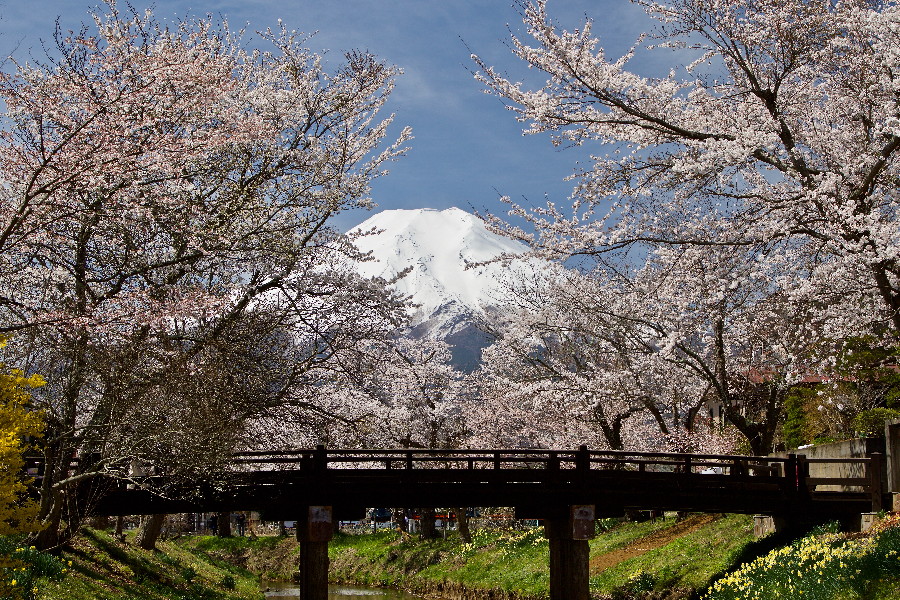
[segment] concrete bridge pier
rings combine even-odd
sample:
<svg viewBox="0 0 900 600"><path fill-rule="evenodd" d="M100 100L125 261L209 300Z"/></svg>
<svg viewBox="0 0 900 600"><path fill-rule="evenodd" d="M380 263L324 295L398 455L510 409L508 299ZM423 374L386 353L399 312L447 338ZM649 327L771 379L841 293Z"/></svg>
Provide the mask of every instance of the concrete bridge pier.
<svg viewBox="0 0 900 600"><path fill-rule="evenodd" d="M329 566L328 549L328 543L333 537L333 518L331 506L309 506L304 508L304 513L296 523L296 535L300 548L298 571L298 580L300 591L299 600L328 600L328 570Z"/></svg>
<svg viewBox="0 0 900 600"><path fill-rule="evenodd" d="M568 507L568 514L563 517L545 520L545 535L549 540L550 559L549 563L550 585L550 600L590 600L589 585L589 547L588 540L595 536L595 505L576 505Z"/></svg>

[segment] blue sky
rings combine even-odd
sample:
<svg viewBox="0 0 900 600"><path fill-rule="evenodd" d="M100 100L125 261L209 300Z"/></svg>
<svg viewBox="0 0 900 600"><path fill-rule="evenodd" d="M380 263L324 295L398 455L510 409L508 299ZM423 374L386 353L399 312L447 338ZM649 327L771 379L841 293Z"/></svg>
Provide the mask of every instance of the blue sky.
<svg viewBox="0 0 900 600"><path fill-rule="evenodd" d="M141 10L151 5L160 19L211 14L227 18L232 28L246 27L249 32L276 25L280 17L290 29L316 33L308 45L315 51L326 51L338 62L345 50L365 49L404 69L387 109L396 114L396 130L410 124L415 138L408 156L391 166L391 174L375 183L372 193L380 208L448 208L502 210L497 197L507 195L521 202L540 205L548 198L565 205L572 184L563 180L579 161L587 157L587 149L555 150L546 136L521 136L521 127L497 99L486 95L467 69L472 67L469 55L472 51L514 76L525 73L506 46L510 30L521 31L521 20L511 0L220 0L158 0L152 3L135 0L131 4ZM64 29L78 29L97 0L37 0L0 3L0 55L41 55L40 40L51 40L56 17ZM570 29L582 24L586 15L594 19L594 29L610 56L620 57L634 42L639 34L653 25L641 8L625 0L549 0L550 11L561 25ZM345 230L370 216L364 213L343 215L335 224ZM636 62L634 66L650 73L667 65Z"/></svg>

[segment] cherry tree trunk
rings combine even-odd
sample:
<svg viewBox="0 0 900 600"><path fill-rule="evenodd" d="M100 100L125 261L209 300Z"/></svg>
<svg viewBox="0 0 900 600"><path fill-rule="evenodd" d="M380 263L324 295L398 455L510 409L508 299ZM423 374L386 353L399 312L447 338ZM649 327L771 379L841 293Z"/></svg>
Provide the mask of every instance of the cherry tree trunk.
<svg viewBox="0 0 900 600"><path fill-rule="evenodd" d="M116 518L114 535L119 541L124 541L124 536L123 532L124 526L124 516L121 515Z"/></svg>
<svg viewBox="0 0 900 600"><path fill-rule="evenodd" d="M135 545L146 550L156 550L155 545L161 532L166 516L165 514L155 514L144 517L138 530L135 539Z"/></svg>
<svg viewBox="0 0 900 600"><path fill-rule="evenodd" d="M224 512L222 513L217 513L217 523L218 527L217 532L218 537L232 537L231 524L231 512Z"/></svg>
<svg viewBox="0 0 900 600"><path fill-rule="evenodd" d="M458 533L461 541L465 543L471 543L472 539L469 527L469 519L465 507L459 507L453 510L455 510Z"/></svg>
<svg viewBox="0 0 900 600"><path fill-rule="evenodd" d="M435 539L436 537L436 530L435 521L436 523L435 509L432 508L420 509L420 538L424 540Z"/></svg>
<svg viewBox="0 0 900 600"><path fill-rule="evenodd" d="M394 523L395 527L401 531L408 531L408 526L405 508L392 508L392 519Z"/></svg>

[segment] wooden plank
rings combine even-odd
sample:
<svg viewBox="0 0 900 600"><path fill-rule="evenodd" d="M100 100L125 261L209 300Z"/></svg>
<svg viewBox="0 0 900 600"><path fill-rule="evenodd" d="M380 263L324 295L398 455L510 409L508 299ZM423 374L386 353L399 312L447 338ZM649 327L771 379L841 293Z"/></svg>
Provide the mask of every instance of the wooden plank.
<svg viewBox="0 0 900 600"><path fill-rule="evenodd" d="M868 488L870 481L867 477L851 478L811 477L806 479L806 483L811 486L824 485L834 485L859 486Z"/></svg>

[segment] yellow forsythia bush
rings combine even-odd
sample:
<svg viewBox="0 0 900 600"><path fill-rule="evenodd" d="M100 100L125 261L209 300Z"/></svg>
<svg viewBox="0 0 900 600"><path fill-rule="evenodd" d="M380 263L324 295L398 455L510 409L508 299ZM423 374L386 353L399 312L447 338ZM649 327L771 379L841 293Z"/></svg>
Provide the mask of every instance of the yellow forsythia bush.
<svg viewBox="0 0 900 600"><path fill-rule="evenodd" d="M24 458L28 438L40 436L44 425L41 413L30 409L30 390L44 384L43 379L37 375L26 377L20 370L10 369L0 362L0 536L33 531L40 527L37 521L38 507L37 502L25 498L27 480L23 478ZM0 340L0 347L6 344Z"/></svg>

